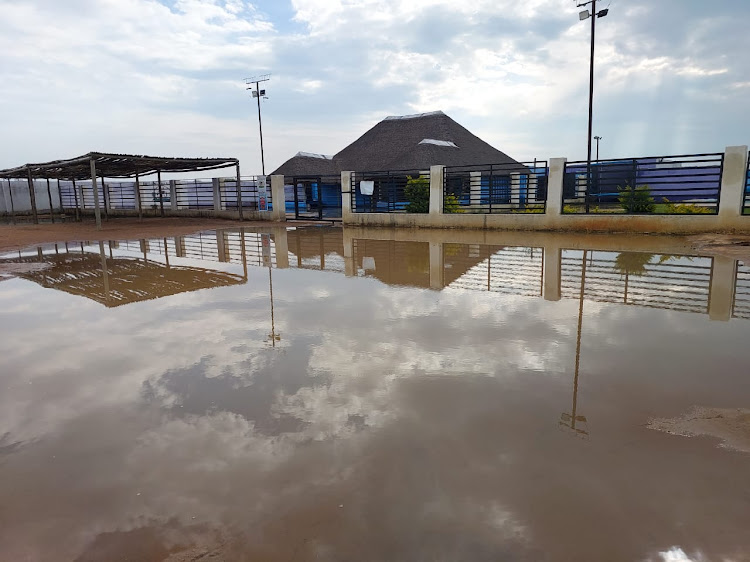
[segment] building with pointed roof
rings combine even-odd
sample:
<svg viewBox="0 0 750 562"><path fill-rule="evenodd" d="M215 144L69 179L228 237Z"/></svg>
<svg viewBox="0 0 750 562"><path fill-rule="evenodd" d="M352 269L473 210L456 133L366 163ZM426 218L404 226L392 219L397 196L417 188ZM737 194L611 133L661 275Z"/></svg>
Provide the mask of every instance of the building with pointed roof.
<svg viewBox="0 0 750 562"><path fill-rule="evenodd" d="M431 165L518 164L515 160L478 137L441 111L411 115L386 117L352 143L333 156L300 152L277 168L273 173L288 176L315 175L322 176L339 174L344 171L427 170Z"/></svg>

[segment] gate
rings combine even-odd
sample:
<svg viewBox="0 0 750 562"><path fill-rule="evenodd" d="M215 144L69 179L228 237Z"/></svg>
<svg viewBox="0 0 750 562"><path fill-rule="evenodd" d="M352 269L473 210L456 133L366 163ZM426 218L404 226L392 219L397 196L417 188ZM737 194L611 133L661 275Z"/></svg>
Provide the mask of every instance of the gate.
<svg viewBox="0 0 750 562"><path fill-rule="evenodd" d="M291 185L285 185L285 203L287 218L301 220L337 220L341 218L341 185L339 176L294 176Z"/></svg>

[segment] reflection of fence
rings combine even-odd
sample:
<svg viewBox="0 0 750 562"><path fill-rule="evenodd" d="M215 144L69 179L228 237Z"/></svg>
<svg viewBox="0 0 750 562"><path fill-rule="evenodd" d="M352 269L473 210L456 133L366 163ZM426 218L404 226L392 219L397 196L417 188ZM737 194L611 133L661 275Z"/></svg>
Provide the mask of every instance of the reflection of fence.
<svg viewBox="0 0 750 562"><path fill-rule="evenodd" d="M723 153L608 160L592 163L590 185L587 179L587 162L571 162L566 164L563 190L564 212L586 212L603 213L610 212L664 214L693 213L717 213L723 165Z"/></svg>
<svg viewBox="0 0 750 562"><path fill-rule="evenodd" d="M452 288L480 291L486 291L524 296L541 296L543 288L543 249L528 247L507 247L498 249L493 248L482 261L473 265L453 281L446 285ZM451 257L451 253L455 251L452 247L461 245L444 244L444 261L447 267L450 263L450 268L463 269ZM474 255L480 255L483 249L488 247L476 246L474 250L469 245L470 250L468 256L469 260Z"/></svg>
<svg viewBox="0 0 750 562"><path fill-rule="evenodd" d="M462 212L469 213L510 213L527 212L544 213L546 200L548 169L545 160L531 163L515 163L487 165L449 166L444 169L444 213Z"/></svg>
<svg viewBox="0 0 750 562"><path fill-rule="evenodd" d="M427 183L423 204L424 208L418 211L427 214L429 202L429 172L422 172L414 170L401 170L397 171L367 172L351 173L351 208L353 213L381 213L406 212L407 206L411 203L416 205L416 201L409 201L405 192L406 185L410 177L415 178L423 176Z"/></svg>
<svg viewBox="0 0 750 562"><path fill-rule="evenodd" d="M750 267L742 265L738 265L737 272L737 278L735 288L732 316L736 318L750 319Z"/></svg>
<svg viewBox="0 0 750 562"><path fill-rule="evenodd" d="M616 303L691 312L704 313L708 311L713 258L674 256L629 252L618 253L590 251L586 263L585 298L601 302ZM561 278L562 297L579 299L580 291L583 251L565 250L562 255Z"/></svg>

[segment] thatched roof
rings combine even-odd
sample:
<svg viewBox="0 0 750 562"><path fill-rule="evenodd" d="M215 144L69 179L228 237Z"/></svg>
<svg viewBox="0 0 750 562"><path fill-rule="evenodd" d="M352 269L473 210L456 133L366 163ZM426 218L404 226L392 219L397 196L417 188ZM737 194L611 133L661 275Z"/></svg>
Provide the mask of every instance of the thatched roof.
<svg viewBox="0 0 750 562"><path fill-rule="evenodd" d="M295 156L288 160L272 173L291 177L296 176L310 175L323 176L340 174L340 170L337 169L333 162L332 157L323 155L302 152L298 152Z"/></svg>
<svg viewBox="0 0 750 562"><path fill-rule="evenodd" d="M273 173L286 175L319 174L345 171L426 170L433 165L518 164L515 160L490 145L472 133L441 111L387 118L377 124L352 143L333 156L332 160L320 160L316 162L299 154L286 162Z"/></svg>
<svg viewBox="0 0 750 562"><path fill-rule="evenodd" d="M30 172L32 178L44 178L68 180L80 180L91 179L90 162L94 161L98 177L119 178L135 177L137 173L145 176L159 171L176 173L202 171L223 168L236 165L239 161L235 158L194 158L160 157L92 152L75 158L24 165L0 171L0 178L27 178Z"/></svg>

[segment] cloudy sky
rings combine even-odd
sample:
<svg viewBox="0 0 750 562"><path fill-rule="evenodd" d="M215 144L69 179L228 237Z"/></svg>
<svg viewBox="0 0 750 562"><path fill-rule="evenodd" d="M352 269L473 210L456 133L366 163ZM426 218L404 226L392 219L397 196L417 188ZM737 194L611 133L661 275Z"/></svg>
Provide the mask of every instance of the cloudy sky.
<svg viewBox="0 0 750 562"><path fill-rule="evenodd" d="M3 128L0 168L86 153L90 150L189 156L238 156L246 174L260 172L257 110L242 79L256 74L271 73L263 108L267 172L301 150L334 154L384 117L442 109L474 133L517 159L554 157L585 158L586 145L589 25L578 21L575 0L257 0L0 0L0 118ZM602 136L602 157L619 157L721 151L726 145L750 143L748 105L750 64L748 60L750 5L744 0L716 3L693 0L599 0L610 12L597 26L597 80L594 133Z"/></svg>

